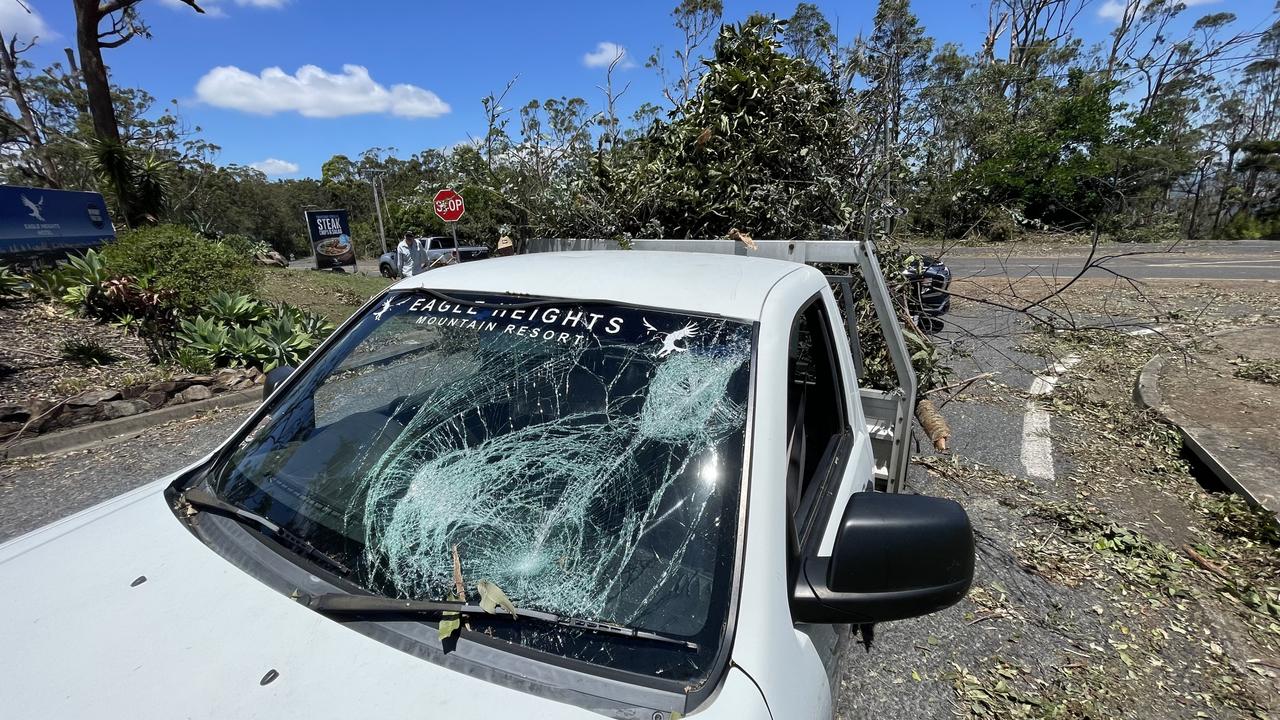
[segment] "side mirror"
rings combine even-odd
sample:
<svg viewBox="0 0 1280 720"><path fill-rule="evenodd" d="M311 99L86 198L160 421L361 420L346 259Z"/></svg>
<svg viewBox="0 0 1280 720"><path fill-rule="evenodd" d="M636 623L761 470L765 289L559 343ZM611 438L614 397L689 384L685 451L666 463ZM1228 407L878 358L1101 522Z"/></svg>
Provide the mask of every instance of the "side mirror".
<svg viewBox="0 0 1280 720"><path fill-rule="evenodd" d="M295 368L291 366L280 366L271 370L266 373L263 387L263 399L268 398L274 391L281 384L294 372Z"/></svg>
<svg viewBox="0 0 1280 720"><path fill-rule="evenodd" d="M813 556L805 558L795 580L792 603L793 619L805 623L875 623L925 615L949 607L964 597L972 583L974 568L974 536L968 516L958 503L942 498L860 491L849 498L830 558Z"/></svg>

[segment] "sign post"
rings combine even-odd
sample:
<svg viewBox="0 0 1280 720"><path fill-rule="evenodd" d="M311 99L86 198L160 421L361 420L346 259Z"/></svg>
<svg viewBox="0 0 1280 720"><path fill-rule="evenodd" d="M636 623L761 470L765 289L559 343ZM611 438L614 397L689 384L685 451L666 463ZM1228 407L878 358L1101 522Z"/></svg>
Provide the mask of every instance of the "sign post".
<svg viewBox="0 0 1280 720"><path fill-rule="evenodd" d="M451 188L439 190L434 198L434 211L441 220L452 225L454 262L459 262L460 258L457 239L457 222L465 212L465 203L462 196Z"/></svg>
<svg viewBox="0 0 1280 720"><path fill-rule="evenodd" d="M333 210L308 210L304 211L315 262L316 269L330 269L348 266L356 269L356 260L349 226L348 211L343 208Z"/></svg>

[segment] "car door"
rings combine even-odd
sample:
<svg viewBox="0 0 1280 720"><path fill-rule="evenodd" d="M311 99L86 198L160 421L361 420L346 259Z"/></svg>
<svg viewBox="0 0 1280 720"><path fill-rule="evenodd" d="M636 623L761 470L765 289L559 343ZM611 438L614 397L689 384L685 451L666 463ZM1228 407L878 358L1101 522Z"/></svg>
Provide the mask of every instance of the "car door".
<svg viewBox="0 0 1280 720"><path fill-rule="evenodd" d="M850 493L862 489L870 471L865 455L869 449L851 429L862 425L861 414L851 400L857 396L850 385L856 382L848 368L850 356L836 306L827 293L817 293L798 313L792 325L788 358L788 388L786 448L787 464L788 578L794 584L802 555L819 550L832 526L831 515L842 509ZM848 625L796 623L796 629L808 635L824 666L833 688L837 686L840 667L852 633Z"/></svg>

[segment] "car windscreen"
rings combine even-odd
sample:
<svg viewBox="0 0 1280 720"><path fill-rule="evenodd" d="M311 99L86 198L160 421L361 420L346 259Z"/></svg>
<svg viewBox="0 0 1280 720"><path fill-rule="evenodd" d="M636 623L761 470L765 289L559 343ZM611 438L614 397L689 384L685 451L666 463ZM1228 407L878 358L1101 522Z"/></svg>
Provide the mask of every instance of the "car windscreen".
<svg viewBox="0 0 1280 720"><path fill-rule="evenodd" d="M215 488L226 500L268 517L355 569L349 579L383 596L442 601L454 593L453 556L455 547L471 602L476 602L475 583L484 579L499 586L517 607L632 626L696 642L696 650L545 625L474 621L473 629L539 650L591 663L685 682L706 675L720 645L730 604L753 342L749 323L606 303L410 291L390 294L367 312L296 381L215 471Z"/></svg>

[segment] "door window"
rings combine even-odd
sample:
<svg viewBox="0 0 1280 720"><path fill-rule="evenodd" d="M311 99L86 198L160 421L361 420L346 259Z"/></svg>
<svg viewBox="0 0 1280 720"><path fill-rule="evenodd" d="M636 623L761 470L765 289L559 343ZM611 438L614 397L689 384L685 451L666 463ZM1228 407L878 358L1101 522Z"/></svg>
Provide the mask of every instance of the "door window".
<svg viewBox="0 0 1280 720"><path fill-rule="evenodd" d="M787 509L793 528L804 528L805 518L798 516L812 504L811 497L830 470L831 451L847 431L848 424L836 347L828 314L820 297L815 297L796 319L790 339L788 363L787 414Z"/></svg>

